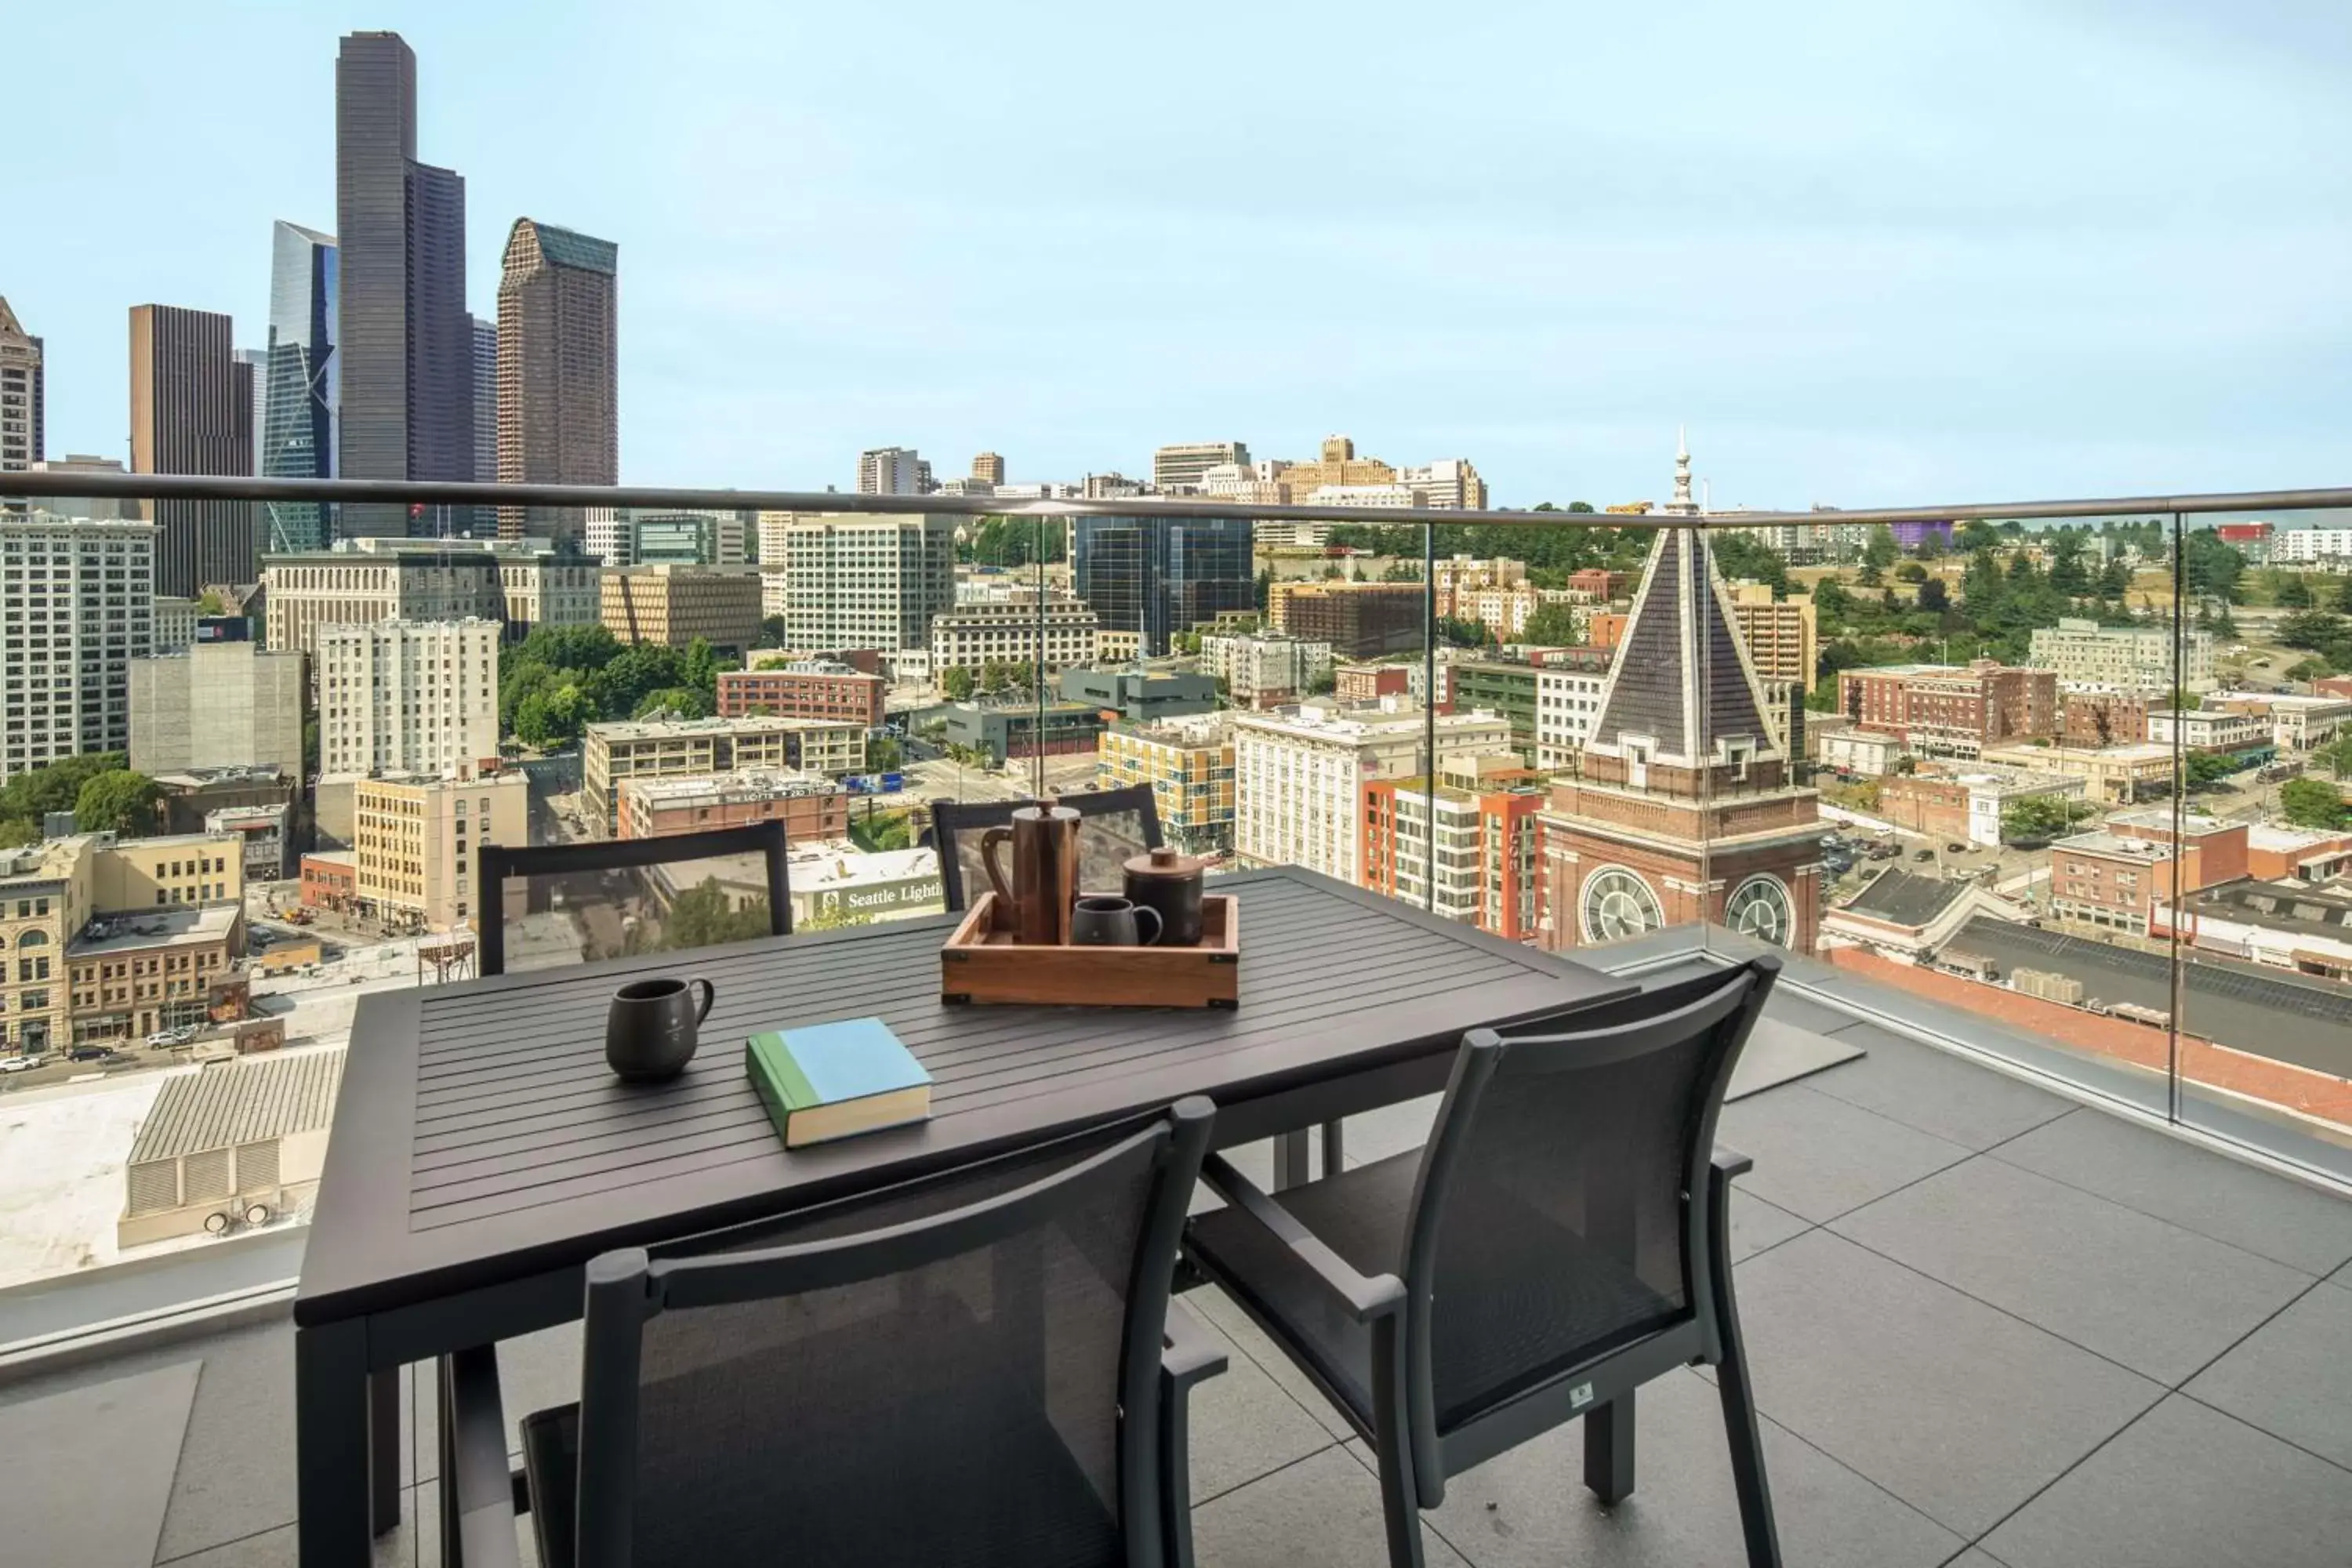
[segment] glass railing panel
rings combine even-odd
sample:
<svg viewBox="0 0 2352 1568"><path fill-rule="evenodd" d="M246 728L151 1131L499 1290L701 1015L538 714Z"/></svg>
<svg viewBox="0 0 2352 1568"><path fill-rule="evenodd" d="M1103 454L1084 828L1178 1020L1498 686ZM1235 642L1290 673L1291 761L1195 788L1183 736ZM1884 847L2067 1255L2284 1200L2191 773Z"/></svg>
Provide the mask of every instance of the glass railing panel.
<svg viewBox="0 0 2352 1568"><path fill-rule="evenodd" d="M2301 549L2292 512L2278 519L2186 517L2178 523L2179 602L2173 649L2185 710L2167 723L2177 780L2172 853L2148 910L2148 934L2176 963L2162 1009L2172 1016L2177 1113L2184 1122L2344 1178L2352 1177L2352 695L2332 689L2334 672L2352 664L2352 580L2324 552Z"/></svg>

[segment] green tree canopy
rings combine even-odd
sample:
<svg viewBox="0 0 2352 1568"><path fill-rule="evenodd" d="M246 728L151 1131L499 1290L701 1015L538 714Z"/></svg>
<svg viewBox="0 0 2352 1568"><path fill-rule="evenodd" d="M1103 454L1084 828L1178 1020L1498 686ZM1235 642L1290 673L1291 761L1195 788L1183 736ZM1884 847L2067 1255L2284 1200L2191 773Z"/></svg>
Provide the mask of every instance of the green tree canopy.
<svg viewBox="0 0 2352 1568"><path fill-rule="evenodd" d="M2346 808L2338 785L2313 778L2300 778L2288 781L2279 788L2279 810L2290 824L2318 829L2337 829L2352 824L2352 809Z"/></svg>
<svg viewBox="0 0 2352 1568"><path fill-rule="evenodd" d="M1582 642L1574 614L1570 606L1560 604L1541 604L1527 619L1518 640L1524 643L1542 647L1573 647Z"/></svg>
<svg viewBox="0 0 2352 1568"><path fill-rule="evenodd" d="M1777 552L1750 535L1727 533L1712 541L1712 552L1717 565L1727 579L1748 579L1769 585L1776 600L1786 599L1790 586L1786 559Z"/></svg>
<svg viewBox="0 0 2352 1568"><path fill-rule="evenodd" d="M752 898L742 910L730 910L727 894L715 877L677 896L664 924L661 946L667 949L693 949L769 935L771 922L766 898Z"/></svg>
<svg viewBox="0 0 2352 1568"><path fill-rule="evenodd" d="M1901 552L1890 528L1885 524L1873 525L1867 536L1863 557L1864 564L1879 568L1882 572L1898 560Z"/></svg>
<svg viewBox="0 0 2352 1568"><path fill-rule="evenodd" d="M952 667L940 673L939 684L950 700L960 702L970 700L973 694L976 683L973 670L964 667Z"/></svg>
<svg viewBox="0 0 2352 1568"><path fill-rule="evenodd" d="M2005 842L2031 839L2049 839L2063 834L2074 824L2095 815L2097 808L2083 799L2052 795L2027 796L2011 803L2001 816L2001 834Z"/></svg>
<svg viewBox="0 0 2352 1568"><path fill-rule="evenodd" d="M772 615L762 617L757 647L781 649L788 647L788 634L786 619L782 615Z"/></svg>
<svg viewBox="0 0 2352 1568"><path fill-rule="evenodd" d="M680 685L650 691L641 698L630 714L631 719L646 719L664 712L687 721L710 717L714 710L710 699L696 687Z"/></svg>
<svg viewBox="0 0 2352 1568"><path fill-rule="evenodd" d="M93 774L80 786L74 807L77 830L83 832L110 831L130 836L148 835L156 831L156 805L163 795L160 785L145 775L126 769L119 768Z"/></svg>
<svg viewBox="0 0 2352 1568"><path fill-rule="evenodd" d="M533 690L520 702L510 729L523 743L540 750L555 750L578 742L595 713L590 700L577 684L567 681L562 684L546 684Z"/></svg>

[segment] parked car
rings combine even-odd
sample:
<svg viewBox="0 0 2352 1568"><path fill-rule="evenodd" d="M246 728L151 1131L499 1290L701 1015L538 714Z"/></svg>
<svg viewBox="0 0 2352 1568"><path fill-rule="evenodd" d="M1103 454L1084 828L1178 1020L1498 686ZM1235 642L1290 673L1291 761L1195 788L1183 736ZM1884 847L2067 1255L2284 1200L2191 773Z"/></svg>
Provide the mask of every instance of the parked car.
<svg viewBox="0 0 2352 1568"><path fill-rule="evenodd" d="M1932 848L1923 847L1914 852L1912 858L1915 862L1927 862L1933 860L1936 855Z"/></svg>
<svg viewBox="0 0 2352 1568"><path fill-rule="evenodd" d="M1965 854L1970 851L1971 847L1966 843L1958 842L1948 842L1945 847L1946 853L1954 854Z"/></svg>
<svg viewBox="0 0 2352 1568"><path fill-rule="evenodd" d="M0 1073L13 1073L29 1070L37 1065L33 1058L20 1055L0 1058Z"/></svg>
<svg viewBox="0 0 2352 1568"><path fill-rule="evenodd" d="M100 1059L112 1054L107 1047L97 1045L81 1045L71 1047L68 1054L69 1061L81 1062Z"/></svg>
<svg viewBox="0 0 2352 1568"><path fill-rule="evenodd" d="M161 1048L178 1043L181 1037L176 1030L160 1030L146 1037L145 1043L148 1047Z"/></svg>

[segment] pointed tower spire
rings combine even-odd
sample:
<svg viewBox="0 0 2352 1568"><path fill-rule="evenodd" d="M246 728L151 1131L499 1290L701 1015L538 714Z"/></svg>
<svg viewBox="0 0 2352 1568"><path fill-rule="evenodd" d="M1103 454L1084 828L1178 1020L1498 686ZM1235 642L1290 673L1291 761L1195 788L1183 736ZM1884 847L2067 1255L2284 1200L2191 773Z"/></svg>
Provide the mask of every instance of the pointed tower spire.
<svg viewBox="0 0 2352 1568"><path fill-rule="evenodd" d="M1766 720L1767 701L1704 541L1695 529L1664 530L1638 586L1586 750L1622 757L1632 745L1646 759L1696 770L1728 757L1727 742L1745 741L1751 759L1778 754Z"/></svg>

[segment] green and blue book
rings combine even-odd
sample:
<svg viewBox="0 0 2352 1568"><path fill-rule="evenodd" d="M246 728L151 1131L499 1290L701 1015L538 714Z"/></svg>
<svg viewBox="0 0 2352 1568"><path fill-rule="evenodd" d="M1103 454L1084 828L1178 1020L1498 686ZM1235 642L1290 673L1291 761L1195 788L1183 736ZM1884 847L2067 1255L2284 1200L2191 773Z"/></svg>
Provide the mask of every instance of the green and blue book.
<svg viewBox="0 0 2352 1568"><path fill-rule="evenodd" d="M930 1076L880 1019L869 1017L753 1035L747 1042L747 1071L788 1150L926 1120L929 1111Z"/></svg>

